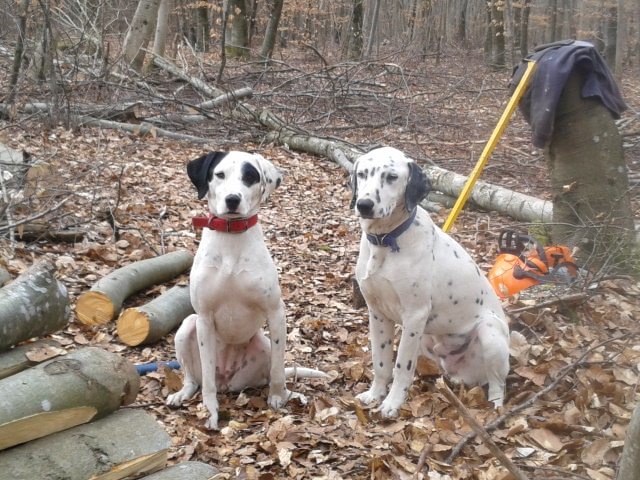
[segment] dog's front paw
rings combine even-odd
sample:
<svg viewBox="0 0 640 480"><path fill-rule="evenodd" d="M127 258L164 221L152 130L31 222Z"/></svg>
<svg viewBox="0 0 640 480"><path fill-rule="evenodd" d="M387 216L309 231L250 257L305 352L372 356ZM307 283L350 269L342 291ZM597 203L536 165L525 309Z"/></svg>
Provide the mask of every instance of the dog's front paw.
<svg viewBox="0 0 640 480"><path fill-rule="evenodd" d="M166 400L166 404L170 406L174 406L176 407L182 405L182 403L190 399L195 393L191 393L188 389L184 388L179 391L175 393L168 396Z"/></svg>
<svg viewBox="0 0 640 480"><path fill-rule="evenodd" d="M268 402L271 407L275 409L281 408L291 399L298 399L302 404L307 405L307 398L303 394L286 390L280 394L270 394L268 398Z"/></svg>
<svg viewBox="0 0 640 480"><path fill-rule="evenodd" d="M380 406L376 408L376 411L379 412L382 418L394 418L398 416L399 405L398 407L391 403L387 397Z"/></svg>
<svg viewBox="0 0 640 480"><path fill-rule="evenodd" d="M368 405L376 402L382 399L387 394L386 390L380 390L373 387L372 388L356 396L356 398L362 402L363 404Z"/></svg>
<svg viewBox="0 0 640 480"><path fill-rule="evenodd" d="M210 430L217 430L218 428L218 417L217 410L216 412L212 413L208 419L205 423L204 427Z"/></svg>

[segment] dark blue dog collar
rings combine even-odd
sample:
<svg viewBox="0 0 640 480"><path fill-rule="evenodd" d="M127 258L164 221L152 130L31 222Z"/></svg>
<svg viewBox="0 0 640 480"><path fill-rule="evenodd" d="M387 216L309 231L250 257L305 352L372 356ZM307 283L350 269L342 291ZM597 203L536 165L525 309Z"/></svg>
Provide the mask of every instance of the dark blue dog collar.
<svg viewBox="0 0 640 480"><path fill-rule="evenodd" d="M391 232L384 234L377 235L371 234L366 234L367 240L372 244L377 246L390 247L392 252L400 252L396 239L404 232L408 229L413 222L417 213L417 209L414 209L407 220Z"/></svg>

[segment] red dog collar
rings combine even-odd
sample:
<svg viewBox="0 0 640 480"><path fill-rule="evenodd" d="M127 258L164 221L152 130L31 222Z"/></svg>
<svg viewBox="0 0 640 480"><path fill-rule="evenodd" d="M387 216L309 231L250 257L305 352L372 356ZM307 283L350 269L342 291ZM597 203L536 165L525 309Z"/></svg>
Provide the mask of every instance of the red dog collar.
<svg viewBox="0 0 640 480"><path fill-rule="evenodd" d="M256 225L258 221L258 214L254 215L248 218L236 219L225 219L211 215L208 217L192 217L192 225L197 228L208 228L214 230L223 232L236 233L243 232Z"/></svg>

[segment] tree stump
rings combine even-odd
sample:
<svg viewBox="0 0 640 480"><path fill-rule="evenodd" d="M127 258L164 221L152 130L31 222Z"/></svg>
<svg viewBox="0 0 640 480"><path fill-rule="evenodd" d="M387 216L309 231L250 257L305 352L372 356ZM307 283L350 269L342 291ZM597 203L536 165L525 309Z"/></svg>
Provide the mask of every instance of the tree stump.
<svg viewBox="0 0 640 480"><path fill-rule="evenodd" d="M92 326L99 325L110 321L120 314L124 300L130 295L144 288L171 280L191 267L193 260L192 254L186 251L176 251L161 256L133 263L116 270L100 280L89 291L82 294L78 299L76 306L76 313L78 320L84 324Z"/></svg>
<svg viewBox="0 0 640 480"><path fill-rule="evenodd" d="M29 441L100 418L135 400L140 384L139 376L134 366L122 357L94 347L88 347L65 356L40 364L33 368L0 380L0 450Z"/></svg>
<svg viewBox="0 0 640 480"><path fill-rule="evenodd" d="M551 140L545 152L551 180L553 199L553 217L551 232L553 243L581 248L576 256L582 266L598 268L605 264L615 263L615 256L621 256L633 240L634 222L629 193L629 185L622 140L611 113L598 99L589 98L583 99L580 94L584 77L574 69L567 81L557 106Z"/></svg>
<svg viewBox="0 0 640 480"><path fill-rule="evenodd" d="M30 339L58 331L68 324L70 312L69 300L65 286L54 278L56 267L50 260L44 259L34 265L8 285L0 289L0 347L0 351L6 350L12 346Z"/></svg>
<svg viewBox="0 0 640 480"><path fill-rule="evenodd" d="M190 301L189 286L176 286L145 305L126 309L119 318L117 324L117 332L121 341L130 346L153 343L164 337L179 325L183 319L195 312Z"/></svg>
<svg viewBox="0 0 640 480"><path fill-rule="evenodd" d="M117 480L152 473L163 468L166 464L169 449L172 444L170 437L151 415L138 410L123 409L95 422L83 425L50 435L0 453L0 478L15 480L52 479L79 480Z"/></svg>

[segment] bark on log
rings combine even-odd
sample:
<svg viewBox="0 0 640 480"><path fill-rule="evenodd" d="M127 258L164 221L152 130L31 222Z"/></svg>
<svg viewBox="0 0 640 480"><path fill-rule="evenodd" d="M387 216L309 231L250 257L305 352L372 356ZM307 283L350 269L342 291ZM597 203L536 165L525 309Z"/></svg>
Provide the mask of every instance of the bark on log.
<svg viewBox="0 0 640 480"><path fill-rule="evenodd" d="M0 379L2 379L15 374L32 367L44 361L66 353L61 347L59 343L53 340L40 340L35 342L24 344L2 353L0 353Z"/></svg>
<svg viewBox="0 0 640 480"><path fill-rule="evenodd" d="M625 436L623 451L620 458L616 480L636 479L640 478L640 404L635 408Z"/></svg>
<svg viewBox="0 0 640 480"><path fill-rule="evenodd" d="M50 260L44 259L31 267L11 283L0 290L0 351L6 350L12 346L32 338L55 332L67 325L70 313L69 300L65 286L54 278L56 267Z"/></svg>
<svg viewBox="0 0 640 480"><path fill-rule="evenodd" d="M137 307L126 309L119 318L117 324L117 332L121 341L130 346L153 343L164 337L179 325L183 319L195 312L190 301L189 286L175 286L147 304Z"/></svg>
<svg viewBox="0 0 640 480"><path fill-rule="evenodd" d="M144 288L170 280L179 275L191 267L193 260L192 254L186 251L176 251L155 258L143 260L130 264L115 271L98 281L91 289L80 296L76 304L76 313L78 320L84 324L95 326L111 321L120 313L124 300L132 294Z"/></svg>
<svg viewBox="0 0 640 480"><path fill-rule="evenodd" d="M200 462L189 461L174 465L151 475L144 477L144 480L212 480L218 476L220 472L213 466Z"/></svg>
<svg viewBox="0 0 640 480"><path fill-rule="evenodd" d="M96 347L88 347L65 356L40 364L33 368L0 380L0 450L26 442L100 418L135 400L140 384L140 378L134 366L124 358Z"/></svg>
<svg viewBox="0 0 640 480"><path fill-rule="evenodd" d="M4 286L4 284L11 280L12 276L5 269L1 268L0 269L0 288Z"/></svg>
<svg viewBox="0 0 640 480"><path fill-rule="evenodd" d="M142 411L123 409L95 422L77 427L45 437L0 453L0 479L21 480L45 479L55 480L117 480L156 472L166 466L168 450L172 444L171 439L154 417Z"/></svg>

